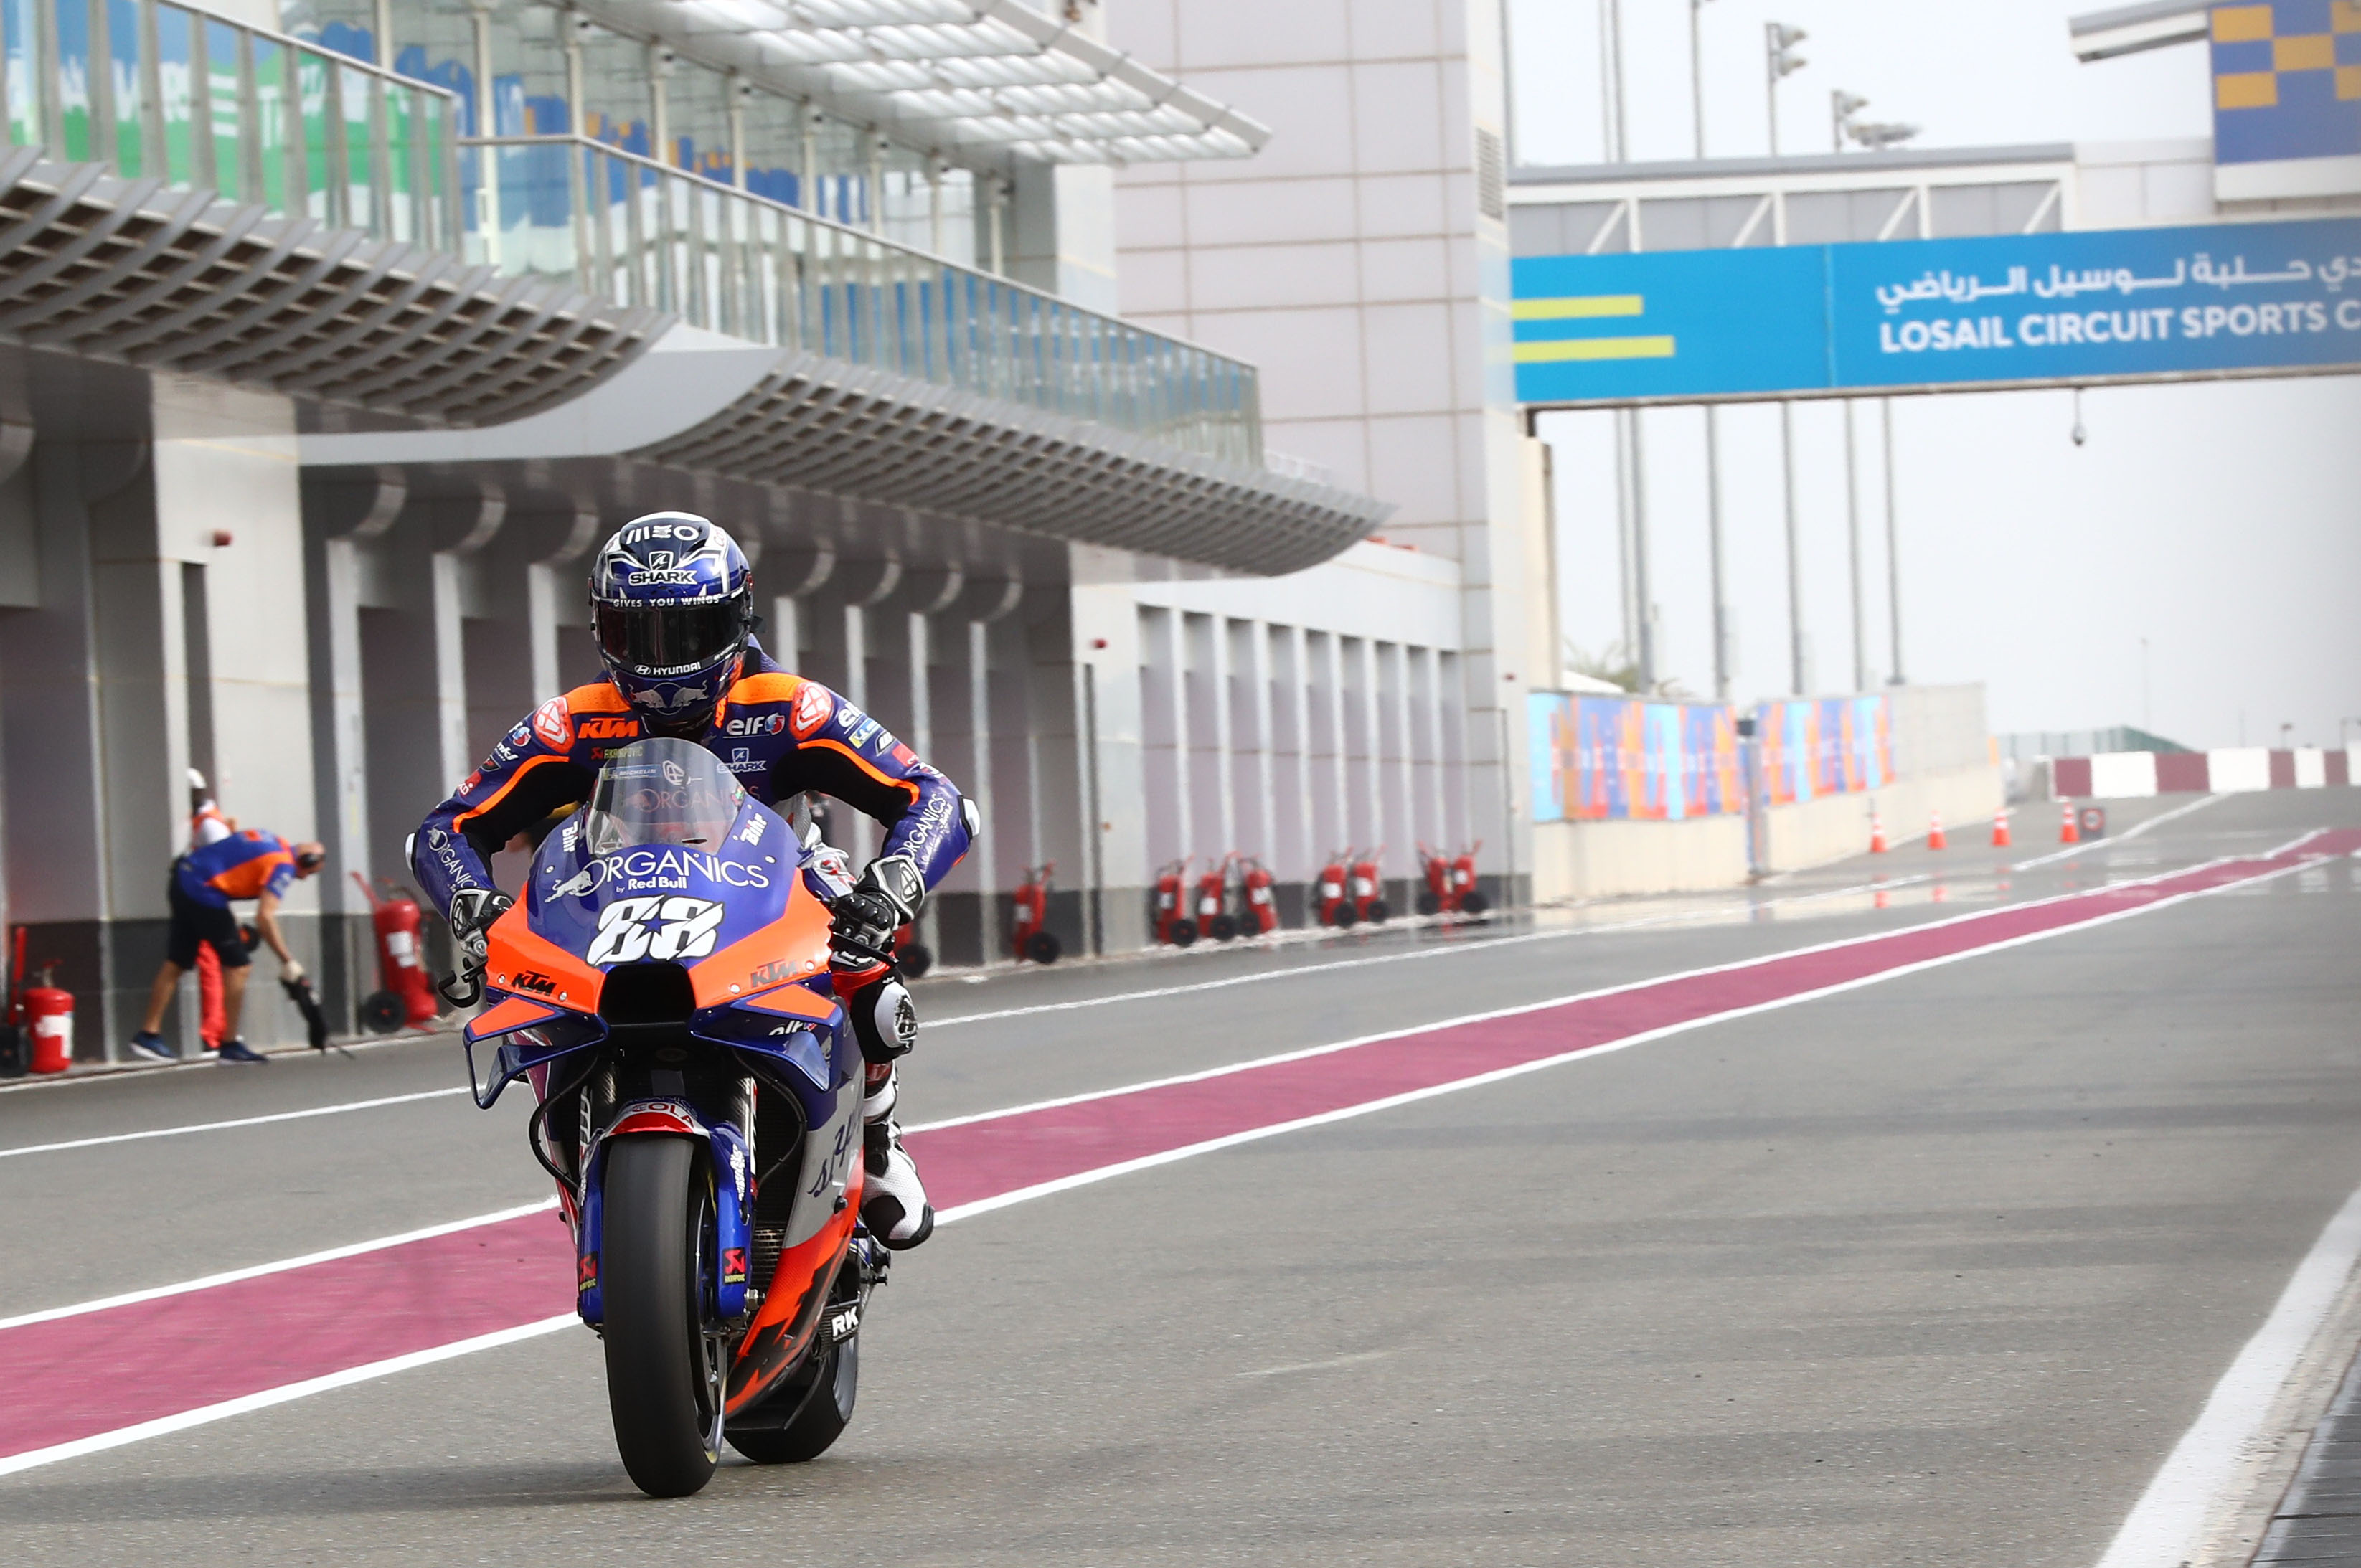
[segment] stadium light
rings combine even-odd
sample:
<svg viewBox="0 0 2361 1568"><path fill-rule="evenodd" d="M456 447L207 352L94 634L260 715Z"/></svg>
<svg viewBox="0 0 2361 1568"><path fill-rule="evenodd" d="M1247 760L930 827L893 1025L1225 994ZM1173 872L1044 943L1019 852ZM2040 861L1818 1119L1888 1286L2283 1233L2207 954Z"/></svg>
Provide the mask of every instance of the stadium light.
<svg viewBox="0 0 2361 1568"><path fill-rule="evenodd" d="M1872 150L1883 150L1911 139L1921 134L1922 126L1899 123L1855 123L1850 126L1850 136L1861 146Z"/></svg>
<svg viewBox="0 0 2361 1568"><path fill-rule="evenodd" d="M1776 22L1765 22L1767 91L1771 155L1776 157L1779 149L1776 89L1782 79L1806 67L1807 60L1794 50L1808 36L1805 29Z"/></svg>
<svg viewBox="0 0 2361 1568"><path fill-rule="evenodd" d="M1832 152L1844 152L1847 135L1851 126L1852 117L1870 104L1870 99L1835 88L1830 93L1831 108Z"/></svg>

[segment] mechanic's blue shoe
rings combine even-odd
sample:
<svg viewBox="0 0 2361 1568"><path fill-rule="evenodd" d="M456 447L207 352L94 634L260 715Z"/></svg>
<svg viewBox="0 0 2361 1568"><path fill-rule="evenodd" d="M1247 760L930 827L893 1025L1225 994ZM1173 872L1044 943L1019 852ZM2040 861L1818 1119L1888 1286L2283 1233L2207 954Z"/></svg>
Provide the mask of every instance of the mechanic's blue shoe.
<svg viewBox="0 0 2361 1568"><path fill-rule="evenodd" d="M253 1050L238 1038L223 1042L216 1054L217 1059L225 1062L256 1063L268 1063L269 1058Z"/></svg>
<svg viewBox="0 0 2361 1568"><path fill-rule="evenodd" d="M130 1049L137 1055L157 1060L169 1061L179 1059L180 1053L158 1034L147 1031L141 1031L135 1034L130 1042Z"/></svg>

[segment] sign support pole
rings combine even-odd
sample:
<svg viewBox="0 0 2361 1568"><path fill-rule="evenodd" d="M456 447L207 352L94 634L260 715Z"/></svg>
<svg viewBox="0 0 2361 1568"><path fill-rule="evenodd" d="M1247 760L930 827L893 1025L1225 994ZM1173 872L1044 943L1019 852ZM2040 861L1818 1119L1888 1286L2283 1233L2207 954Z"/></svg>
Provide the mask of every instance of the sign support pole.
<svg viewBox="0 0 2361 1568"><path fill-rule="evenodd" d="M1731 680L1723 547L1723 526L1719 464L1718 405L1705 405L1709 575L1712 603L1712 625L1715 689L1718 701L1730 701Z"/></svg>
<svg viewBox="0 0 2361 1568"><path fill-rule="evenodd" d="M1896 686L1906 683L1903 660L1903 630L1901 597L1901 576L1895 501L1895 481L1891 398L1882 398L1881 403L1887 554L1889 573L1889 616L1891 638L1891 670L1888 682Z"/></svg>
<svg viewBox="0 0 2361 1568"><path fill-rule="evenodd" d="M1806 640L1803 618L1799 532L1795 488L1795 464L1792 424L1793 400L1780 400L1788 606L1790 617L1791 664L1791 691L1797 696L1805 696L1807 688Z"/></svg>
<svg viewBox="0 0 2361 1568"><path fill-rule="evenodd" d="M1860 514L1857 475L1856 399L1844 400L1848 534L1853 691L1865 692L1869 685Z"/></svg>

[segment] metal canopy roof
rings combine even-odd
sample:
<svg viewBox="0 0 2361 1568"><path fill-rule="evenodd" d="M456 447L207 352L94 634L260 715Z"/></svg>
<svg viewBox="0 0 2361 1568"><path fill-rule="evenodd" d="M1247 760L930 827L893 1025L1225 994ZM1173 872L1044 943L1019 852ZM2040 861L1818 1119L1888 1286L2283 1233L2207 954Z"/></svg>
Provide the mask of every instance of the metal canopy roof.
<svg viewBox="0 0 2361 1568"><path fill-rule="evenodd" d="M817 101L848 118L893 132L896 139L992 159L1110 164L1251 156L1268 137L1268 128L1017 0L582 0L581 12L619 30L650 36L783 93Z"/></svg>

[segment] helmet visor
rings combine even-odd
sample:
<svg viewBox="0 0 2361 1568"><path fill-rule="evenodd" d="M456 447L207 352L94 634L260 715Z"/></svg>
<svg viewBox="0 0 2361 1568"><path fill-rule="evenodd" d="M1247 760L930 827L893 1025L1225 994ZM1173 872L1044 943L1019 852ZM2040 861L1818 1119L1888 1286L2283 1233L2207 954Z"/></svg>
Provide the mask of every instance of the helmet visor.
<svg viewBox="0 0 2361 1568"><path fill-rule="evenodd" d="M622 606L601 603L594 607L594 629L603 652L611 664L643 676L690 673L714 663L741 644L745 630L745 599L741 597L689 605Z"/></svg>

